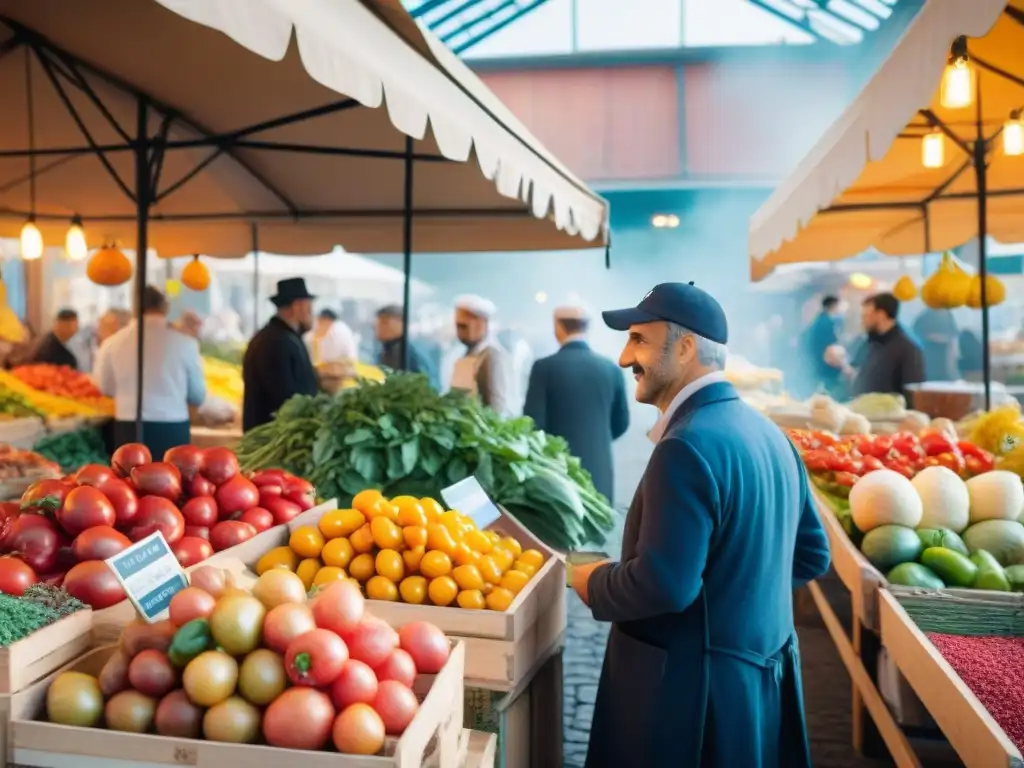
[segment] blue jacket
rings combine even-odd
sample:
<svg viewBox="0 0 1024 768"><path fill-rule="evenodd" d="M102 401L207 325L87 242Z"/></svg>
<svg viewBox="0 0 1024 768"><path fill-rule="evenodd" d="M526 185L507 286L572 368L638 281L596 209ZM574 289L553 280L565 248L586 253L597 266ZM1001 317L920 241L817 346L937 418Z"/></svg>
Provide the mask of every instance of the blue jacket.
<svg viewBox="0 0 1024 768"><path fill-rule="evenodd" d="M656 764L682 768L807 768L811 766L804 719L798 650L793 620L792 589L825 573L830 560L827 539L812 502L805 473L793 447L778 427L741 402L733 386L723 382L704 387L681 405L653 453L627 516L620 562L596 569L589 580L589 600L595 619L612 623L596 705L587 760L587 768L645 768Z"/></svg>
<svg viewBox="0 0 1024 768"><path fill-rule="evenodd" d="M596 489L610 500L614 502L612 442L626 432L629 425L629 409L623 375L618 366L592 351L585 341L573 341L566 344L556 353L535 362L532 368L523 412L532 418L539 429L566 439L572 454L580 459L583 467L590 472Z"/></svg>

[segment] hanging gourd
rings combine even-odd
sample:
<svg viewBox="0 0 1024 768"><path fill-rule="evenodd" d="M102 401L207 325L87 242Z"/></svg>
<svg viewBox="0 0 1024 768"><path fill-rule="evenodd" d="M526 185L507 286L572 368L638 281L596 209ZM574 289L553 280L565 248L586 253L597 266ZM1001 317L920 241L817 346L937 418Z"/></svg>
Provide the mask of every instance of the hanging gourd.
<svg viewBox="0 0 1024 768"><path fill-rule="evenodd" d="M997 306L1005 300L1006 292L1004 284L996 277L989 275L985 278L986 300L988 307ZM983 306L981 292L982 282L979 274L970 279L970 286L966 303L970 308L979 309Z"/></svg>
<svg viewBox="0 0 1024 768"><path fill-rule="evenodd" d="M914 299L917 295L917 289L912 279L905 275L900 277L894 285L892 293L900 302L908 302Z"/></svg>
<svg viewBox="0 0 1024 768"><path fill-rule="evenodd" d="M947 251L942 257L938 270L922 286L921 295L922 301L929 307L935 309L952 309L964 306L967 301L971 283L971 277L962 269L959 262Z"/></svg>
<svg viewBox="0 0 1024 768"><path fill-rule="evenodd" d="M199 259L199 255L194 255L192 260L183 268L181 275L181 283L186 287L193 291L204 291L209 287L211 278L208 269Z"/></svg>
<svg viewBox="0 0 1024 768"><path fill-rule="evenodd" d="M94 283L103 286L112 287L122 285L132 279L133 269L131 262L125 254L114 245L108 244L97 250L88 263L86 271L88 279Z"/></svg>

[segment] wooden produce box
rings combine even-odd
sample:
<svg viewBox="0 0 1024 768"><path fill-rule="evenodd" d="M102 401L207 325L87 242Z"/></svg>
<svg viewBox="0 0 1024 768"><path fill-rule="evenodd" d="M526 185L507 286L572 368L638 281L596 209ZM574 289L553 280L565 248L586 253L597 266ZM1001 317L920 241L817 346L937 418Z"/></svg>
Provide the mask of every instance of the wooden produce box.
<svg viewBox="0 0 1024 768"><path fill-rule="evenodd" d="M231 425L226 427L216 427L192 426L190 431L191 437L191 444L201 448L220 447L226 447L233 448L240 440L243 434L238 426Z"/></svg>
<svg viewBox="0 0 1024 768"><path fill-rule="evenodd" d="M967 768L1023 768L1024 757L983 705L903 608L897 598L887 590L881 590L879 598L879 614L882 643L891 659L912 688ZM1022 599L1020 595L1004 595L1008 598Z"/></svg>
<svg viewBox="0 0 1024 768"><path fill-rule="evenodd" d="M546 651L541 662L514 691L504 693L482 688L467 687L465 697L465 726L492 735L496 738L496 768L563 768L563 689L562 638L557 644Z"/></svg>
<svg viewBox="0 0 1024 768"><path fill-rule="evenodd" d="M0 421L0 443L8 444L20 449L30 450L45 432L43 420L37 417L25 417L10 420Z"/></svg>
<svg viewBox="0 0 1024 768"><path fill-rule="evenodd" d="M850 591L854 616L869 630L878 631L878 594L880 589L889 585L884 575L868 561L851 540L836 515L830 502L815 486L811 485L815 505L828 537L833 567L845 587Z"/></svg>
<svg viewBox="0 0 1024 768"><path fill-rule="evenodd" d="M463 732L466 742L466 756L462 764L463 768L496 768L497 735L466 729Z"/></svg>
<svg viewBox="0 0 1024 768"><path fill-rule="evenodd" d="M457 637L466 642L466 679L469 686L499 691L513 691L539 664L547 651L565 631L567 621L566 594L566 570L564 560L509 514L502 510L502 517L488 528L518 540L524 549L535 549L543 553L546 559L543 565L506 611L476 610L371 600L368 607L373 614L396 628L420 620L433 623L451 637ZM304 525L315 525L327 510L319 507L307 511L289 523L289 528L293 530ZM272 548L268 546L261 551L250 550L245 553L256 556L246 562L252 567L259 556ZM277 539L274 546L288 543ZM255 538L241 547L254 544Z"/></svg>
<svg viewBox="0 0 1024 768"><path fill-rule="evenodd" d="M414 720L400 738L389 738L382 756L339 755L335 752L320 752L284 749L258 745L241 745L58 725L44 721L46 691L57 672L9 699L11 720L4 765L35 766L42 768L83 768L103 765L105 760L133 768L153 768L170 765L185 765L203 768L278 768L283 765L301 765L305 768L460 768L460 744L462 733L464 646L456 641L447 663L438 675L417 681L417 692L425 694ZM113 649L112 645L92 651L59 671L74 670L97 674Z"/></svg>
<svg viewBox="0 0 1024 768"><path fill-rule="evenodd" d="M20 691L48 674L80 656L92 646L93 611L86 609L70 615L0 650L0 693L7 694Z"/></svg>

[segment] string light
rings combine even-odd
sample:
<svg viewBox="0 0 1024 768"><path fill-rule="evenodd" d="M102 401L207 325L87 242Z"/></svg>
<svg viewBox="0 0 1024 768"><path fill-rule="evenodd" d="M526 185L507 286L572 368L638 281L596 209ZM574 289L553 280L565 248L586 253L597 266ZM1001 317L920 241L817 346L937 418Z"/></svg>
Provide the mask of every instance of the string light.
<svg viewBox="0 0 1024 768"><path fill-rule="evenodd" d="M34 217L29 217L22 229L20 235L21 253L22 259L29 261L41 259L44 249L43 238L41 232L35 223Z"/></svg>
<svg viewBox="0 0 1024 768"><path fill-rule="evenodd" d="M949 109L958 109L970 106L973 98L973 73L968 60L966 37L960 36L953 43L947 65L943 74L940 93L940 102L943 107Z"/></svg>
<svg viewBox="0 0 1024 768"><path fill-rule="evenodd" d="M1004 124L1002 134L1002 141L1003 151L1006 156L1017 156L1024 155L1024 121L1021 116L1021 110L1013 110L1008 121Z"/></svg>
<svg viewBox="0 0 1024 768"><path fill-rule="evenodd" d="M651 222L652 226L656 228L668 228L673 229L678 227L680 223L678 216L671 214L657 214L652 217Z"/></svg>
<svg viewBox="0 0 1024 768"><path fill-rule="evenodd" d="M922 165L926 168L932 169L943 168L945 159L944 157L945 137L941 131L936 130L925 135L922 140Z"/></svg>
<svg viewBox="0 0 1024 768"><path fill-rule="evenodd" d="M82 261L88 254L88 248L83 226L81 220L76 216L72 221L66 235L65 245L66 257L71 261Z"/></svg>

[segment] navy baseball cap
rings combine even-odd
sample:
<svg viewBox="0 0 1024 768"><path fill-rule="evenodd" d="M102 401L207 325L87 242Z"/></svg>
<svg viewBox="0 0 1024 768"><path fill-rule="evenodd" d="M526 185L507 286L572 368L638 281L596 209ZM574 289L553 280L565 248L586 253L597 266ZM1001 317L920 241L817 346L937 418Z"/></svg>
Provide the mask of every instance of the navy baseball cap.
<svg viewBox="0 0 1024 768"><path fill-rule="evenodd" d="M607 326L614 330L625 331L632 325L661 321L671 322L684 327L701 337L725 345L728 340L728 326L726 316L720 304L711 295L690 283L664 283L657 285L649 291L635 308L605 311L601 314Z"/></svg>

